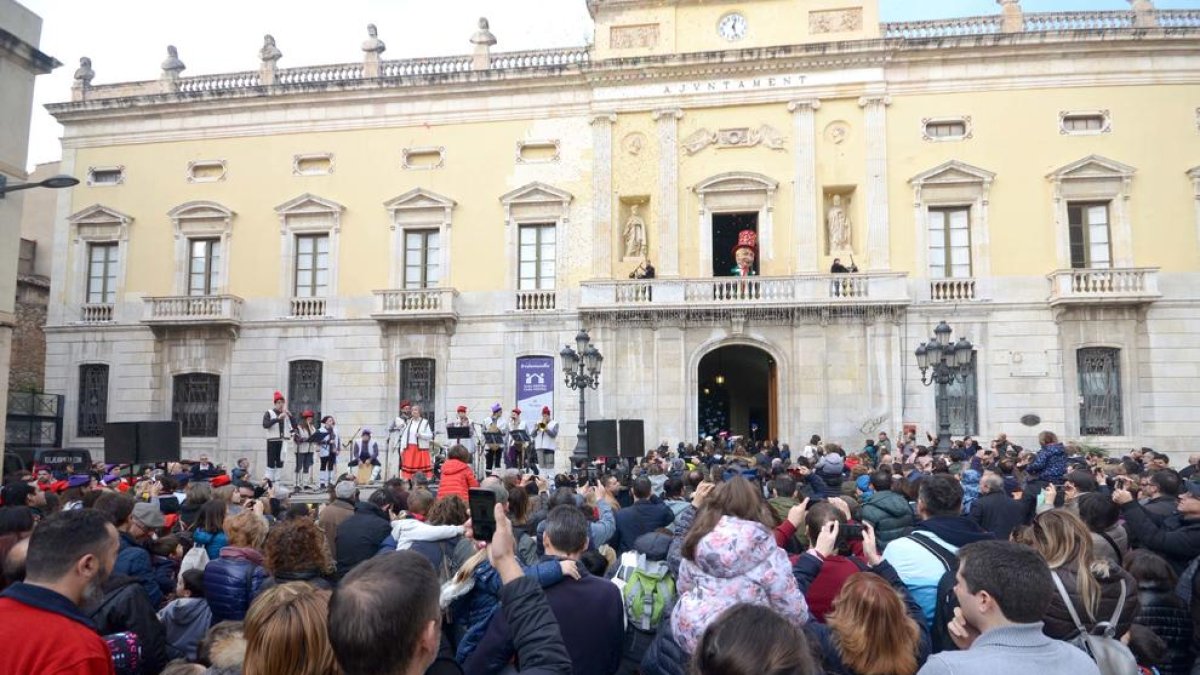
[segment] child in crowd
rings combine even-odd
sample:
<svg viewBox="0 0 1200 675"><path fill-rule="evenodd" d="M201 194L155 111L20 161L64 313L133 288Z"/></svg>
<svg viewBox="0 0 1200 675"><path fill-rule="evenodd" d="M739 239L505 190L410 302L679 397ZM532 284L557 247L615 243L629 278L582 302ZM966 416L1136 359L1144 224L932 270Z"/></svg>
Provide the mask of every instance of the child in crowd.
<svg viewBox="0 0 1200 675"><path fill-rule="evenodd" d="M190 569L180 575L178 584L175 590L177 599L173 600L158 612L158 617L166 629L168 655L170 659L185 658L192 662L196 659L197 647L209 629L212 617L204 592L204 574L202 570Z"/></svg>

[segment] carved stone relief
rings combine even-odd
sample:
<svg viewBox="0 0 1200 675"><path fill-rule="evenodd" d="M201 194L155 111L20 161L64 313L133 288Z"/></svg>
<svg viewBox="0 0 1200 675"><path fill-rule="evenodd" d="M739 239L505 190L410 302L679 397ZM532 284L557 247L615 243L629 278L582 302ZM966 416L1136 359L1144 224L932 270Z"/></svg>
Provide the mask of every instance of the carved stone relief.
<svg viewBox="0 0 1200 675"><path fill-rule="evenodd" d="M863 24L862 8L852 8L850 9L842 9L815 11L809 12L809 29L811 34L820 34L857 31L862 30Z"/></svg>
<svg viewBox="0 0 1200 675"><path fill-rule="evenodd" d="M623 210L627 210L627 216L624 221L621 233L621 261L627 261L633 260L640 261L648 256L648 233L646 222L638 211L649 201L646 197L621 199Z"/></svg>
<svg viewBox="0 0 1200 675"><path fill-rule="evenodd" d="M836 121L831 123L825 128L824 135L827 141L840 145L845 142L849 135L850 131L850 127L846 122L840 121Z"/></svg>
<svg viewBox="0 0 1200 675"><path fill-rule="evenodd" d="M826 242L829 255L853 254L854 250L852 214L853 210L851 203L854 192L854 187L825 190L825 194L826 212L825 210Z"/></svg>
<svg viewBox="0 0 1200 675"><path fill-rule="evenodd" d="M782 133L769 125L763 125L754 130L747 127L722 129L714 132L703 127L682 140L681 144L687 154L694 155L710 145L716 145L718 149L754 147L760 145L773 150L785 150L784 146L786 139Z"/></svg>
<svg viewBox="0 0 1200 675"><path fill-rule="evenodd" d="M621 144L624 151L633 156L638 156L646 146L647 138L642 132L631 132L623 138Z"/></svg>
<svg viewBox="0 0 1200 675"><path fill-rule="evenodd" d="M657 46L659 38L659 24L640 24L638 25L612 26L610 30L610 47L614 49L650 48Z"/></svg>

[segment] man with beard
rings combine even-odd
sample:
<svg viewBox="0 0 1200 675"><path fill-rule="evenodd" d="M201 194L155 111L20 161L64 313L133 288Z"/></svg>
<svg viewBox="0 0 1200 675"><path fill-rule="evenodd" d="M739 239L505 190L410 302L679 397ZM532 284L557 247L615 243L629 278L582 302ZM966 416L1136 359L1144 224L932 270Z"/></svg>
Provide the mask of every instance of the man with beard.
<svg viewBox="0 0 1200 675"><path fill-rule="evenodd" d="M116 529L103 514L88 509L57 513L40 523L29 540L26 581L12 585L0 595L0 660L0 673L75 673L89 675L111 675L114 671L108 647L96 632L94 625L80 610L81 606L96 602L103 594L102 587L115 563L119 545Z"/></svg>

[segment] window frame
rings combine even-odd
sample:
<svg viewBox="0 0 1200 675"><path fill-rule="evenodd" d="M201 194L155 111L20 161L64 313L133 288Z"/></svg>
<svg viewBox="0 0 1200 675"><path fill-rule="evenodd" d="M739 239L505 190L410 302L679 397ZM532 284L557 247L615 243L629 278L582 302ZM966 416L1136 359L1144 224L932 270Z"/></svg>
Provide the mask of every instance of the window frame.
<svg viewBox="0 0 1200 675"><path fill-rule="evenodd" d="M519 290L520 234L520 225L551 223L555 224L555 294L560 286L558 276L565 269L562 263L563 247L559 245L568 229L570 221L570 206L574 199L571 193L541 182L532 182L501 196L500 200L504 209L505 219L506 286L514 291Z"/></svg>
<svg viewBox="0 0 1200 675"><path fill-rule="evenodd" d="M554 223L524 223L519 226L518 235L517 290L526 291L552 291L557 290L557 259L558 245L556 227ZM549 287L543 287L543 279L547 276L542 273L543 266L547 261L543 256L544 248L547 244L543 240L543 236L547 231L556 238L548 245L553 247L549 262L555 265L553 274L549 275ZM523 237L526 232L534 232L533 250L536 258L532 261L526 261L524 257L525 247ZM534 282L534 287L528 287L524 285L526 278L521 271L526 262L533 263L535 275L531 278Z"/></svg>
<svg viewBox="0 0 1200 675"><path fill-rule="evenodd" d="M292 298L329 298L329 279L332 275L329 263L329 238L327 234L315 233L294 234L295 244L293 251L294 258L292 266L294 275L291 294ZM304 255L311 257L311 267L307 270L301 270L301 259ZM301 293L301 273L308 273L310 277L304 287L308 294ZM326 273L326 283L322 286L317 281L319 274L322 270ZM311 251L304 251L302 242L313 242ZM325 258L325 268L319 267L319 259L323 254ZM325 252L320 251L319 242L325 242ZM319 288L324 288L324 293L316 293Z"/></svg>
<svg viewBox="0 0 1200 675"><path fill-rule="evenodd" d="M1125 418L1126 404L1125 379L1122 372L1123 367L1122 348L1106 345L1082 345L1075 349L1075 387L1079 402L1077 425L1081 436L1090 437L1113 437L1117 438L1126 436L1126 422ZM1084 385L1084 378L1086 374L1081 366L1085 358L1091 354L1102 354L1113 359L1113 364L1109 377L1115 381L1115 388L1110 386L1113 382L1105 383L1109 399L1117 404L1113 424L1108 433L1090 433L1089 429L1099 428L1086 426L1088 420L1085 412L1088 407L1088 398Z"/></svg>
<svg viewBox="0 0 1200 675"><path fill-rule="evenodd" d="M87 256L84 297L84 303L89 304L115 304L117 295L118 275L121 251L118 243L109 241L88 242L86 249ZM102 262L104 273L102 277L103 281L100 299L94 301L92 288L93 272L96 262L94 252L102 249L112 253L105 255Z"/></svg>
<svg viewBox="0 0 1200 675"><path fill-rule="evenodd" d="M915 268L925 275L929 275L929 210L967 208L971 253L970 257L972 278L984 280L990 278L990 192L996 173L954 159L912 177L909 182L913 189L916 253ZM987 298L989 287L981 286L976 289L976 299Z"/></svg>
<svg viewBox="0 0 1200 675"><path fill-rule="evenodd" d="M1053 212L1055 220L1056 252L1059 270L1071 270L1069 204L1081 202L1108 202L1111 269L1130 268L1134 267L1130 201L1132 197L1132 184L1137 168L1097 155L1089 155L1057 169L1045 176L1052 185Z"/></svg>
<svg viewBox="0 0 1200 675"><path fill-rule="evenodd" d="M933 230L928 224L929 219L935 214L942 214L942 225L944 258L942 262L943 274L939 277L932 276L933 263L930 259L927 270L930 279L967 279L974 278L974 256L971 233L972 228L971 219L971 207L967 205L940 205L929 207L926 212L927 231ZM952 213L965 213L967 221L967 242L966 247L968 258L967 262L968 274L964 277L955 276L954 270L951 219ZM932 250L934 246L927 247Z"/></svg>
<svg viewBox="0 0 1200 675"><path fill-rule="evenodd" d="M967 140L973 138L973 125L971 116L955 116L953 117L945 117L923 118L921 122L921 135L923 140L936 143L945 142L954 142ZM950 125L961 125L963 133L941 136L930 133L932 127L950 126Z"/></svg>
<svg viewBox="0 0 1200 675"><path fill-rule="evenodd" d="M325 295L327 316L334 314L333 305L337 299L339 280L339 258L341 219L346 207L334 201L309 193L304 193L276 207L275 211L280 219L280 250L282 261L279 280L281 316L291 316L290 304L295 297L297 273L297 235L324 234L328 236L328 275Z"/></svg>
<svg viewBox="0 0 1200 675"><path fill-rule="evenodd" d="M76 421L75 436L82 438L98 438L104 436L104 427L107 422L109 395L111 384L110 376L112 372L108 363L79 363L78 370L78 398L76 402ZM85 411L85 405L89 392L84 390L88 384L89 378L85 371L89 370L102 371L104 380L102 409L95 411ZM98 419L93 423L85 423L85 415L95 415Z"/></svg>
<svg viewBox="0 0 1200 675"><path fill-rule="evenodd" d="M392 252L389 275L391 288L401 289L406 288L406 235L409 230L437 230L439 248L438 255L439 277L438 284L429 288L449 288L451 264L451 254L452 216L456 203L453 199L422 188L414 188L388 201L383 205L389 214L389 227L392 233Z"/></svg>
<svg viewBox="0 0 1200 675"><path fill-rule="evenodd" d="M1060 134L1070 136L1092 136L1106 134L1112 132L1111 113L1106 109L1092 109L1090 110L1074 110L1060 111L1058 123ZM1068 121L1087 118L1097 118L1101 121L1097 128L1073 129L1068 127Z"/></svg>
<svg viewBox="0 0 1200 675"><path fill-rule="evenodd" d="M180 423L181 434L182 438L214 438L220 436L221 375L215 373L203 372L185 372L172 375L171 419ZM192 378L198 381L204 380L208 389L215 393L215 398L207 401L180 401L181 382L186 382L187 378ZM185 412L180 410L180 405L203 405L211 410L196 412ZM203 414L206 418L200 428L193 428L194 419L187 418Z"/></svg>
<svg viewBox="0 0 1200 675"><path fill-rule="evenodd" d="M1071 269L1111 269L1113 265L1112 222L1112 203L1107 201L1069 201L1067 205L1068 236L1070 244ZM1108 254L1108 259L1103 266L1098 267L1096 263L1092 258L1092 229L1095 224L1090 222L1091 210L1102 205L1105 210L1105 219L1104 226L1108 234L1106 243ZM1083 257L1080 265L1076 265L1074 235L1078 230L1081 241L1079 245ZM1072 222L1072 212L1078 210L1080 217L1078 225Z"/></svg>
<svg viewBox="0 0 1200 675"><path fill-rule="evenodd" d="M188 258L188 286L185 293L190 297L200 297L220 294L220 284L219 267L224 257L220 255L221 239L209 237L188 238L188 249L190 254ZM197 259L194 254L197 243L206 245L205 253L202 259L204 263L204 270L200 273L203 280L202 292L197 293L193 283L197 273L194 266ZM214 256L216 260L214 265Z"/></svg>
<svg viewBox="0 0 1200 675"><path fill-rule="evenodd" d="M67 284L69 307L52 302L48 308L47 322L51 325L73 322L83 322L81 307L88 304L88 285L90 253L89 245L93 243L117 243L117 274L113 307L113 317L117 316L117 305L123 297L128 260L128 247L129 231L134 219L130 216L98 203L87 207L69 216L67 220L72 230L71 250L72 264L72 280Z"/></svg>
<svg viewBox="0 0 1200 675"><path fill-rule="evenodd" d="M440 253L440 231L436 228L421 228L415 227L404 229L403 234L404 244L402 266L403 270L401 288L408 290L421 290L441 287ZM412 250L408 245L410 237L421 237L418 250L421 260L416 264L412 264L408 257ZM418 270L420 279L415 284L411 286L408 273L410 268ZM437 279L430 281L429 276L431 258L434 266L438 271ZM437 238L438 243L431 257L429 244L431 238Z"/></svg>

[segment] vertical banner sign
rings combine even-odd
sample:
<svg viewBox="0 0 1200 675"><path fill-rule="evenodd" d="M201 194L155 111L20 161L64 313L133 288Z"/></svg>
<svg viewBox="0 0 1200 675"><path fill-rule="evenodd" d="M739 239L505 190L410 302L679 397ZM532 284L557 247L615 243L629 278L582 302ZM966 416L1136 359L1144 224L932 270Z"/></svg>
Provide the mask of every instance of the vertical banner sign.
<svg viewBox="0 0 1200 675"><path fill-rule="evenodd" d="M554 356L528 356L517 359L516 398L517 405L523 412L523 420L539 420L542 407L547 406L553 409L554 365Z"/></svg>

